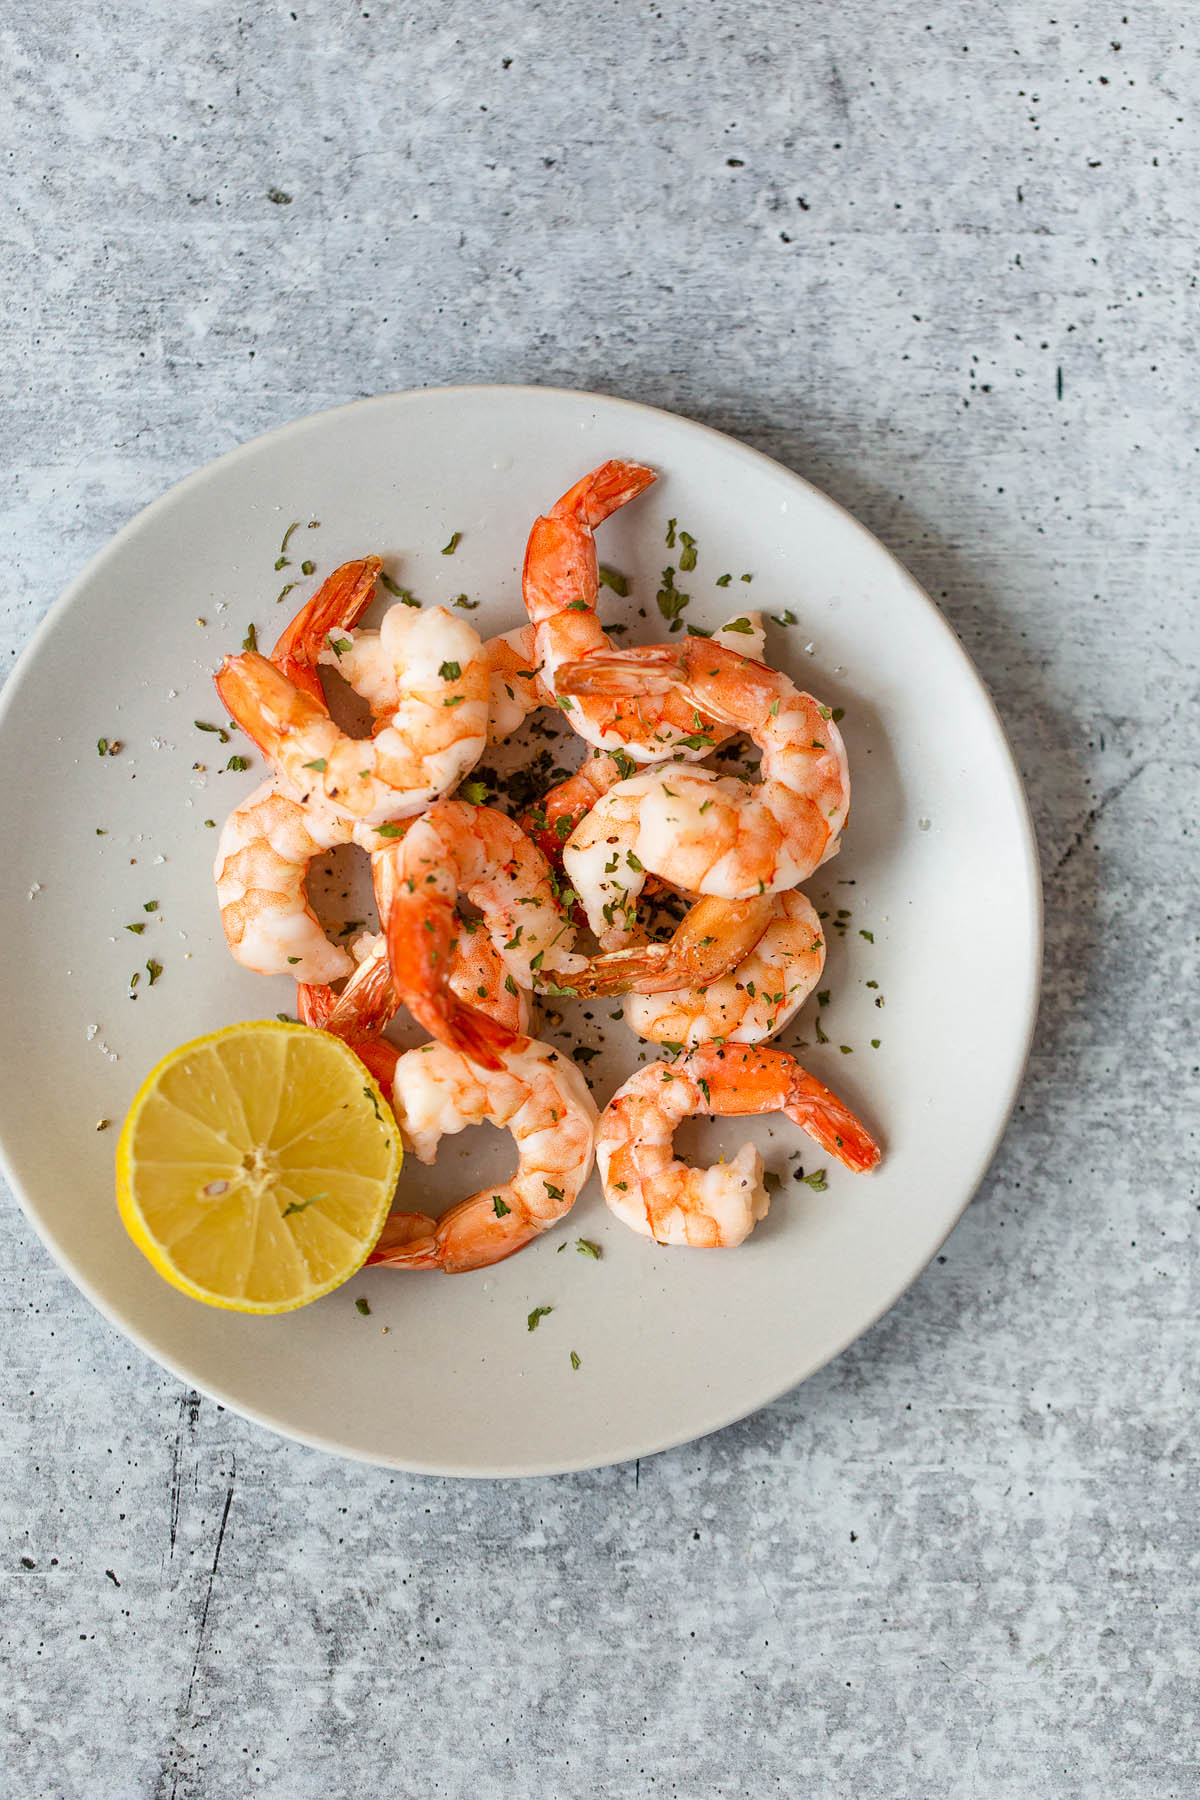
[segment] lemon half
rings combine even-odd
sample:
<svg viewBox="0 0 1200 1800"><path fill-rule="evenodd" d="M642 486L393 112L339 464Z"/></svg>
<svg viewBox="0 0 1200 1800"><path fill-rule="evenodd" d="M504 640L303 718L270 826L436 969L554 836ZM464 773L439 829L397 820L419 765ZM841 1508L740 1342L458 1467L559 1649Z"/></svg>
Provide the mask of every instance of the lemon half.
<svg viewBox="0 0 1200 1800"><path fill-rule="evenodd" d="M185 1294L210 1305L257 1314L277 1314L308 1304L348 1279L362 1264L382 1231L403 1159L399 1130L378 1085L348 1047L333 1036L297 1024L258 1021L234 1025L180 1046L162 1059L143 1082L126 1118L117 1148L117 1196L121 1217L131 1237L161 1276Z"/></svg>

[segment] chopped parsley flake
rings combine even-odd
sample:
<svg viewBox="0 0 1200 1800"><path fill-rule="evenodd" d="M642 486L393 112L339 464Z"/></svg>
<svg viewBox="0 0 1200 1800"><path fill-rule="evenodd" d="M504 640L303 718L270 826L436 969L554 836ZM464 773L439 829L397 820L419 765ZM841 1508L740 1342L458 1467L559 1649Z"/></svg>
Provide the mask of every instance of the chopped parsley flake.
<svg viewBox="0 0 1200 1800"><path fill-rule="evenodd" d="M290 1203L284 1210L281 1216L284 1218L301 1212L316 1202L329 1198L328 1193L318 1193L301 1201Z"/></svg>
<svg viewBox="0 0 1200 1800"><path fill-rule="evenodd" d="M753 634L754 627L746 617L740 617L727 623L721 627L722 632L729 632L746 635Z"/></svg>
<svg viewBox="0 0 1200 1800"><path fill-rule="evenodd" d="M578 1370L581 1366L581 1359L575 1350L570 1351L570 1363L573 1370Z"/></svg>
<svg viewBox="0 0 1200 1800"><path fill-rule="evenodd" d="M202 731L218 735L220 742L225 743L230 742L230 733L221 726L198 720L194 720L195 727Z"/></svg>
<svg viewBox="0 0 1200 1800"><path fill-rule="evenodd" d="M493 1197L493 1209L496 1217L499 1218L506 1216L511 1213L511 1208L498 1194Z"/></svg>
<svg viewBox="0 0 1200 1800"><path fill-rule="evenodd" d="M441 553L444 555L453 555L462 537L461 531L455 531L452 535L449 541L443 548Z"/></svg>
<svg viewBox="0 0 1200 1800"><path fill-rule="evenodd" d="M663 572L661 584L656 597L659 610L664 619L671 621L671 627L673 631L681 628L681 614L690 602L690 596L676 588L674 583L675 569L669 565Z"/></svg>
<svg viewBox="0 0 1200 1800"><path fill-rule="evenodd" d="M385 572L381 571L379 579L385 590L398 600L409 607L418 608L421 604L412 594L410 590L401 587Z"/></svg>
<svg viewBox="0 0 1200 1800"><path fill-rule="evenodd" d="M873 932L866 929L860 928L859 935L872 944L875 942Z"/></svg>
<svg viewBox="0 0 1200 1800"><path fill-rule="evenodd" d="M163 972L162 964L151 958L146 964L146 969L149 976L149 985L152 987Z"/></svg>
<svg viewBox="0 0 1200 1800"><path fill-rule="evenodd" d="M355 1301L356 1310L363 1316L369 1316L371 1312L369 1302L365 1296L358 1296Z"/></svg>
<svg viewBox="0 0 1200 1800"><path fill-rule="evenodd" d="M596 1260L601 1260L602 1256L601 1248L594 1242L580 1238L576 1240L575 1248L578 1253Z"/></svg>
<svg viewBox="0 0 1200 1800"><path fill-rule="evenodd" d="M527 1330L531 1332L537 1329L541 1318L549 1315L555 1309L551 1306L540 1306L533 1309L527 1316Z"/></svg>
<svg viewBox="0 0 1200 1800"><path fill-rule="evenodd" d="M315 572L316 566L315 562L310 559L302 562L301 567L302 574L306 576L310 576Z"/></svg>
<svg viewBox="0 0 1200 1800"><path fill-rule="evenodd" d="M439 666L439 675L444 680L456 680L461 678L461 665L456 661L446 661Z"/></svg>
<svg viewBox="0 0 1200 1800"><path fill-rule="evenodd" d="M229 758L225 767L227 771L240 772L247 770L250 766L249 759L241 755L234 754Z"/></svg>
<svg viewBox="0 0 1200 1800"><path fill-rule="evenodd" d="M828 1188L825 1168L806 1176L798 1172L798 1179L815 1192L825 1192Z"/></svg>
<svg viewBox="0 0 1200 1800"><path fill-rule="evenodd" d="M242 651L258 652L256 626L252 623L248 627L242 643Z"/></svg>
<svg viewBox="0 0 1200 1800"><path fill-rule="evenodd" d="M717 578L716 585L719 587L726 587L731 584L732 577L730 573L726 573Z"/></svg>
<svg viewBox="0 0 1200 1800"><path fill-rule="evenodd" d="M599 580L602 585L609 588L621 597L627 597L629 593L629 583L626 577L620 572L600 564L598 571Z"/></svg>

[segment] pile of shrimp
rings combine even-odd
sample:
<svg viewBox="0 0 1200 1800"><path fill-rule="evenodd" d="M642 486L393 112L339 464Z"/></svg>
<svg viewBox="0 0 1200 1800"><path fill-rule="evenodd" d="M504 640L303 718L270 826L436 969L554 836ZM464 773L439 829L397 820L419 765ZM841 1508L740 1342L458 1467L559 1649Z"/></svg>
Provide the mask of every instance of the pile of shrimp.
<svg viewBox="0 0 1200 1800"><path fill-rule="evenodd" d="M618 649L600 621L596 528L655 482L650 468L614 459L587 474L531 526L522 572L526 622L488 640L447 609L397 602L364 627L383 565L374 555L340 566L291 621L268 657L252 649L225 658L215 678L222 704L265 756L272 773L224 822L214 867L221 921L232 955L248 969L296 979L300 1020L343 1037L389 1093L407 1148L432 1163L442 1137L486 1120L510 1131L519 1161L512 1179L459 1200L439 1217L393 1211L370 1260L397 1268L455 1272L489 1266L532 1242L569 1211L597 1161L607 1204L622 1222L661 1245L736 1247L768 1212L762 1157L751 1144L706 1170L675 1158L672 1137L685 1117L784 1114L852 1171L873 1169L881 1153L863 1123L788 1052L770 1046L819 982L826 954L820 921L800 887L838 849L851 798L845 749L831 710L765 662L762 619L751 613L671 642ZM577 1064L532 1034L537 994L573 999L622 996L626 1024L668 1053L629 1076L599 1113ZM463 796L462 785L484 753L540 708L553 708L585 745L581 766L517 818ZM380 925L347 947L328 938L305 891L312 859L347 843L368 854ZM321 671L333 668L370 708L370 734L351 736L331 716ZM722 772L705 760L740 733L762 752L758 781ZM666 893L683 913L668 941L652 941L645 924L646 896ZM402 1053L384 1032L403 1006L430 1038Z"/></svg>

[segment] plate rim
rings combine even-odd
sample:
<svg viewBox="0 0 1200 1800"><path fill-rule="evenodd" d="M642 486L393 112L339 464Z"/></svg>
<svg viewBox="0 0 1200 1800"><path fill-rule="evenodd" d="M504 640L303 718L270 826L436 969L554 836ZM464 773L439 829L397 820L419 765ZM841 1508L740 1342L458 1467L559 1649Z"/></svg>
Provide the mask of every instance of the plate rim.
<svg viewBox="0 0 1200 1800"><path fill-rule="evenodd" d="M1021 888L1028 940L1023 999L1024 1027L991 1136L976 1157L960 1203L924 1259L894 1284L868 1318L841 1336L803 1371L696 1430L669 1434L616 1458L589 1456L535 1466L447 1465L362 1452L318 1433L297 1429L197 1378L175 1355L162 1352L100 1296L73 1256L50 1237L10 1162L0 1126L0 1167L21 1211L54 1262L109 1324L160 1368L235 1414L288 1440L355 1464L415 1475L468 1480L512 1480L551 1478L611 1467L697 1442L757 1414L807 1381L875 1327L925 1271L975 1198L1009 1127L1029 1064L1038 1016L1044 960L1044 894L1037 837L1029 802L1004 721L984 680L954 628L927 591L893 551L839 501L792 468L736 436L671 409L592 390L531 383L464 383L413 388L366 396L289 419L221 453L174 482L135 513L106 540L53 601L27 641L0 689L0 731L41 645L92 579L138 530L218 469L330 418L420 398L449 402L485 394L550 396L575 403L593 401L634 414L664 418L733 448L740 456L800 485L820 504L833 510L855 537L887 559L913 599L925 609L981 699L995 735L1008 795L1013 802L1021 850Z"/></svg>

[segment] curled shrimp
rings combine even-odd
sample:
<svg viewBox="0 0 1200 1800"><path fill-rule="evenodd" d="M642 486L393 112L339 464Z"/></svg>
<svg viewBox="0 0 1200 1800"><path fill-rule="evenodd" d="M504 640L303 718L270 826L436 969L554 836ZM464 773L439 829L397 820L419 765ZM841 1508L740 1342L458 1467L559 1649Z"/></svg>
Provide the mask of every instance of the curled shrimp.
<svg viewBox="0 0 1200 1800"><path fill-rule="evenodd" d="M638 774L638 762L624 749L602 751L593 746L572 775L553 786L520 821L555 867L561 867L563 845L588 812L615 784ZM743 655L762 658L765 636L761 613L751 612L735 616L718 628L711 640L738 649ZM732 737L736 729L692 713L692 751L706 754Z"/></svg>
<svg viewBox="0 0 1200 1800"><path fill-rule="evenodd" d="M214 868L222 926L236 961L264 974L292 974L307 982L331 982L349 973L354 966L345 950L330 943L307 901L306 880L312 856L352 840L355 829L329 807L303 800L277 777L259 787L232 811L220 834ZM373 597L381 559L372 556L338 567L286 627L271 653L271 662L300 689L325 705L315 665L328 633L351 630Z"/></svg>
<svg viewBox="0 0 1200 1800"><path fill-rule="evenodd" d="M215 681L223 703L304 800L317 797L352 822L376 826L415 814L453 788L478 759L486 743L489 684L487 663L477 632L442 608L414 610L399 602L384 615L378 633L348 631L330 638L320 660L332 660L372 707L377 723L370 739L351 738L334 723L325 704L255 651L225 658Z"/></svg>
<svg viewBox="0 0 1200 1800"><path fill-rule="evenodd" d="M605 820L610 817L637 861L688 891L737 898L796 886L835 851L850 803L849 777L843 743L829 708L797 689L787 676L707 641L691 639L680 645L658 645L600 653L558 673L565 691L620 692L639 686L672 688L712 715L747 732L762 749L762 781L751 787L701 768L652 772L614 786L584 822L591 845L603 840ZM565 865L572 870L569 844Z"/></svg>
<svg viewBox="0 0 1200 1800"><path fill-rule="evenodd" d="M336 1034L351 1047L389 1095L407 1147L424 1163L433 1163L441 1137L485 1121L509 1129L518 1150L518 1167L510 1181L492 1185L451 1207L439 1218L417 1213L392 1213L368 1261L401 1268L459 1272L487 1266L519 1251L569 1211L592 1168L597 1110L580 1070L551 1047L521 1034L497 1055L495 1070L487 1073L461 1053L437 1042L403 1053L380 1034L394 1004L394 993L379 979L380 949L373 944L340 997L327 987L303 987L297 991L303 1021ZM476 932L471 942L488 950L460 957L456 979L466 983L474 976L488 982L488 994L476 993L473 1004L501 1019L526 1022L523 999L514 999L489 960L487 936Z"/></svg>
<svg viewBox="0 0 1200 1800"><path fill-rule="evenodd" d="M492 944L505 967L505 983L524 988L563 982L583 961L572 954L574 929L557 896L557 883L544 858L515 821L488 807L452 800L433 807L373 859L377 902L387 941L389 962L397 994L437 1040L466 1053L485 1067L498 1068L497 1053L511 1041L512 1033L464 1003L449 989L450 954L463 929L455 908L460 893L479 909Z"/></svg>
<svg viewBox="0 0 1200 1800"><path fill-rule="evenodd" d="M601 1115L595 1145L607 1205L629 1227L661 1244L709 1248L736 1247L770 1209L761 1155L754 1145L744 1145L732 1160L704 1169L691 1168L673 1156L674 1131L685 1118L704 1113L726 1116L783 1112L840 1162L856 1171L867 1171L878 1163L881 1152L857 1117L833 1094L785 1052L749 1045L718 1047L706 1043L674 1063L657 1063L638 1070L616 1093Z"/></svg>
<svg viewBox="0 0 1200 1800"><path fill-rule="evenodd" d="M694 977L686 963L681 967L674 957L672 944L647 946L647 950L664 952L639 973L647 958L646 950L630 952L625 973L633 990L625 995L624 1016L626 1024L643 1038L690 1048L715 1038L730 1043L760 1043L774 1037L791 1021L819 981L825 960L825 942L818 916L804 894L794 891L765 899L769 912L768 924L751 949L715 977ZM599 958L590 966L592 975L607 962L620 963L620 953L615 959ZM762 905L763 901L710 903L717 906Z"/></svg>
<svg viewBox="0 0 1200 1800"><path fill-rule="evenodd" d="M485 1121L509 1130L516 1146L519 1164L510 1181L488 1185L436 1218L417 1213L392 1213L368 1262L408 1269L438 1269L451 1274L488 1266L521 1250L570 1211L592 1168L597 1111L579 1069L559 1052L536 1040L520 1039L502 1054L495 1072L486 1075L466 1057L436 1041L397 1059L391 1086L392 1103L405 1141L423 1163L433 1163L441 1137Z"/></svg>
<svg viewBox="0 0 1200 1800"><path fill-rule="evenodd" d="M352 839L344 821L322 808L304 804L286 792L278 778L265 782L227 817L220 834L214 869L222 927L234 958L243 966L265 974L288 974L306 982L329 983L351 973L354 965L346 950L331 943L308 902L305 883L313 856Z"/></svg>

